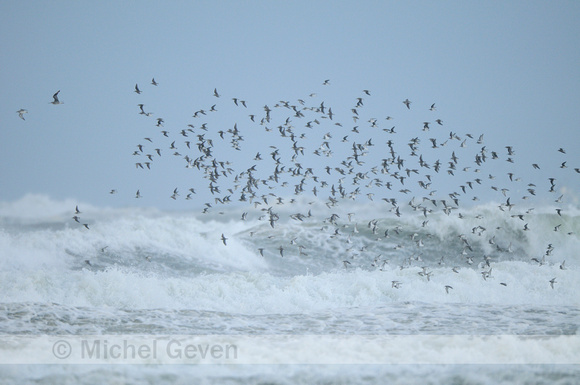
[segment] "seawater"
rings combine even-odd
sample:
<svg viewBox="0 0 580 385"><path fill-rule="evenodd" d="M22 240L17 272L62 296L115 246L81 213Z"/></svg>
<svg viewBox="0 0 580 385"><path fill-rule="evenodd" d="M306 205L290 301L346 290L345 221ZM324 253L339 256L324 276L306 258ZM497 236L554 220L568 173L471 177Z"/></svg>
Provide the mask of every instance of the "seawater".
<svg viewBox="0 0 580 385"><path fill-rule="evenodd" d="M313 200L271 206L280 219L272 226L262 210L232 207L214 215L133 208L115 209L83 205L83 217L89 218L89 230L71 220L71 201L54 201L45 196L29 195L18 201L0 204L0 327L3 335L328 335L578 335L580 305L578 271L580 243L580 210L568 206L559 216L551 206L539 206L526 215L527 231L515 214L495 203L479 204L455 213L436 212L427 217L420 212L406 211L398 218L385 203L369 204L345 202L334 208ZM98 365L34 365L1 367L3 383L182 383L182 374L209 383L421 383L495 383L500 380L521 383L573 383L580 372L577 365L439 365L297 365L169 366L125 365L112 368ZM221 240L222 233L227 239L225 246Z"/></svg>

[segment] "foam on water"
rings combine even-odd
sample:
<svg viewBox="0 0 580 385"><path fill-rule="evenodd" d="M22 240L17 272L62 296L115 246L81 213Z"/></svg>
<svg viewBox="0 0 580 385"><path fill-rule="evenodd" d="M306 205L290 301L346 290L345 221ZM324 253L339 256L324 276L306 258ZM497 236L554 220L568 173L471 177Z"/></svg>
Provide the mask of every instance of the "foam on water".
<svg viewBox="0 0 580 385"><path fill-rule="evenodd" d="M580 370L577 366L563 365L520 365L516 367L512 365L461 365L457 366L443 365L347 365L343 366L331 365L248 365L220 366L218 371L213 365L188 365L172 366L170 371L159 366L125 365L102 366L98 365L75 365L63 366L51 365L31 367L20 365L4 372L4 384L17 385L21 384L22 371L34 369L30 377L37 384L58 384L102 383L105 377L108 383L118 384L169 383L178 385L191 383L193 378L197 384L262 384L267 383L284 385L303 384L385 384L410 385L419 383L428 385L435 384L486 384L509 383L566 385L576 383Z"/></svg>
<svg viewBox="0 0 580 385"><path fill-rule="evenodd" d="M358 214L360 232L353 234L353 223L344 219L341 235L336 236L307 221L282 220L275 228L257 220L242 221L225 218L224 222L198 219L198 215L123 210L122 215L114 209L93 222L89 231L71 221L68 214L51 214L52 222L69 221L59 228L23 227L19 216L13 216L0 233L0 282L4 303L55 303L72 306L112 307L130 309L157 308L206 310L248 314L293 313L352 307L365 307L404 301L422 301L431 303L528 304L579 305L577 271L579 241L577 235L550 231L554 223L563 223L571 234L578 230L578 213L571 209L561 218L547 210L528 216L530 231L522 231L520 221L490 206L464 211L464 219L440 214L430 216L429 228L421 227L422 215L406 215L401 218L379 218L379 225L386 229L400 226L404 234L394 240L390 238L377 241L364 222L365 214ZM510 242L514 250L497 252L487 240L492 236L472 234L472 228L477 225L494 232L495 244L507 248ZM477 257L473 266L464 262L462 234L469 239ZM533 257L541 258L549 241L556 248L543 265L529 261ZM288 240L295 237L306 245L304 256ZM408 234L416 234L425 241L423 247L418 247ZM491 263L484 266L479 251L491 254ZM372 265L377 253L382 253L390 260ZM287 248L284 258L277 253L278 243ZM267 244L264 258L256 250L263 244ZM405 248L394 250L392 245L407 241ZM227 246L221 244L221 233L228 234ZM356 248L365 246L365 251L345 251L349 247ZM19 212L4 204L3 212ZM346 257L352 263L345 269L342 262ZM354 246L345 242L349 236L357 242ZM565 271L558 266L566 259ZM400 288L393 287L392 281L400 282ZM430 276L418 274L425 271L426 265ZM549 283L554 277L556 281L553 289ZM30 216L22 215L29 224ZM446 292L445 285L454 287Z"/></svg>
<svg viewBox="0 0 580 385"><path fill-rule="evenodd" d="M377 306L400 301L421 301L440 303L456 302L496 304L580 305L577 294L580 288L576 278L577 272L574 267L562 272L555 266L538 267L522 262L502 262L494 265L492 276L484 280L479 272L466 268L454 273L448 268L434 269L429 282L417 274L422 270L418 268L372 271L356 270L289 277L279 277L266 273L237 273L203 274L192 277L166 277L129 271L114 267L95 272L86 269L65 274L52 270L33 270L23 274L3 271L1 279L4 302L21 302L59 303L72 306L117 307L127 309L153 308L194 309L250 314L307 312L335 308ZM392 280L401 282L400 288L392 288ZM552 290L549 281L557 276L557 282ZM445 285L451 285L453 289L446 292Z"/></svg>

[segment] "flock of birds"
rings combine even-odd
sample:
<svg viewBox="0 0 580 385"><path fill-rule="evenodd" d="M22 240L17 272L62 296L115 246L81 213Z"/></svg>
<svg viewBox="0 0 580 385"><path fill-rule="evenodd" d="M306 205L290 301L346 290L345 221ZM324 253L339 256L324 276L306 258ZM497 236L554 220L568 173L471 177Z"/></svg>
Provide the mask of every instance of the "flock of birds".
<svg viewBox="0 0 580 385"><path fill-rule="evenodd" d="M321 219L321 231L327 232L329 238L344 240L344 267L348 268L365 253L366 247L354 248L353 239L359 232L354 213L348 213L348 223L332 210L345 201L365 200L375 205L378 217L410 215L413 211L423 218L422 227L428 229L430 216L438 212L465 218L460 206L461 199L479 200L474 194L478 189L489 188L503 201L497 208L508 215L511 220L521 221L521 231L530 231L527 217L534 211L524 203L536 194L538 188L553 195L556 205L555 213L559 218L564 214L563 195L558 189L556 178L550 178L541 185L526 183L511 169L503 175L493 175L506 164L516 163L514 146L506 146L500 151L488 149L484 142L484 135L446 133L444 121L438 117L436 103L417 108L432 117L412 128L396 126L393 116L377 118L365 114L365 103L373 97L369 90L362 90L345 114L343 110L336 112L314 93L295 101L283 100L255 109L244 99L237 97L226 98L215 88L208 98L213 97L215 102L191 112L192 122L183 127L165 128L165 118L154 116L144 103L138 103L136 113L147 118L148 130L157 129L137 144L133 153L136 169L148 172L163 158L170 158L193 172L192 185L183 196L179 188L172 188L168 198L192 200L199 189L206 188L214 199L203 204L203 213L209 213L217 207L237 201L248 205L248 210L241 215L241 220L248 220L252 215L272 228L276 227L281 216L276 207L296 203L299 195L323 202L330 214ZM462 245L466 265L475 264L471 239L484 236L500 253L511 252L511 246L495 245L495 232L502 230L475 226L469 234L461 234L457 241ZM244 118L226 127L212 124L210 116L225 107L242 109ZM401 230L400 226L382 229L380 220L371 220L367 226L378 242ZM479 265L483 279L490 279L492 271L491 257L484 255ZM289 215L289 219L300 222L320 220L310 210ZM551 242L543 255L530 259L542 266L555 248ZM424 238L413 232L410 241L415 247L423 247ZM372 259L371 266L382 269L388 261L379 256ZM289 241L302 255L306 255L305 248L297 237ZM426 266L415 265L422 269L417 273L429 280L432 273ZM563 221L552 229L573 236ZM78 205L72 218L88 230L88 224L80 221ZM521 190L523 185L527 194L520 198L514 197L511 191ZM408 111L416 108L410 99L401 101ZM53 96L52 105L62 104L58 90ZM421 259L415 255L408 258L406 268ZM554 156L566 157L566 150L554 149ZM402 145L398 140L404 133L411 137ZM283 258L286 244L281 244L277 251ZM23 121L27 110L21 109L16 112ZM224 246L228 245L226 233L219 240ZM139 95L144 91L135 83L134 92ZM402 282L392 281L392 288L399 288ZM568 168L566 159L562 158L561 169ZM143 196L138 188L134 197L138 199ZM153 78L150 85L158 87L159 83ZM540 165L535 163L528 166L540 170ZM556 282L555 278L548 282L553 289ZM322 86L330 86L330 80L325 80ZM257 250L263 256L265 247ZM580 173L580 168L574 168L575 173ZM565 269L565 260L559 267ZM446 285L447 294L452 286Z"/></svg>

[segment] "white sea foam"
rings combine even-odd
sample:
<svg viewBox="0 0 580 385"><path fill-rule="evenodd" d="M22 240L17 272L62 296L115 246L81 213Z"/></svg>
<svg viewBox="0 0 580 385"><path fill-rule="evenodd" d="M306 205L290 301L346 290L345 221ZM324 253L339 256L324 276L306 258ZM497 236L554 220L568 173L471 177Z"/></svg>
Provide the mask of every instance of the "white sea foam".
<svg viewBox="0 0 580 385"><path fill-rule="evenodd" d="M389 204L371 205L345 202L336 208L301 199L294 204L272 205L280 220L272 227L260 207L248 210L247 221L239 220L244 208L231 208L211 218L194 212L167 212L151 209L104 209L71 200L60 202L32 194L17 202L0 204L0 319L5 333L27 335L113 335L142 333L146 335L184 334L273 335L281 336L304 335L447 335L572 335L577 334L580 284L578 280L580 217L576 208L566 208L560 217L551 206L541 206L524 216L530 230L523 230L523 221L491 203L462 209L463 218L438 212L429 215L405 210L400 218L389 212ZM262 383L264 379L279 383L311 382L313 367L272 365L223 367L218 375L199 366L158 367L125 365L103 372L98 365L44 365L29 367L31 381L65 382L71 378L125 380L132 377L137 382L177 382L176 372L211 383L224 383L233 377L245 383ZM427 378L433 383L453 382L458 376L477 383L495 383L499 378L513 379L513 367L460 365L449 367L349 365L343 375L335 371L343 366L316 366L317 379L326 382L399 382L403 378L417 383ZM362 357L359 349L339 358L356 362L371 362L385 352L369 348ZM507 350L519 357L518 345L502 343L490 348L490 357L499 357ZM579 372L575 365L556 369L562 383L569 383ZM5 368L2 373L5 383L20 383L22 375ZM543 372L528 366L519 377L534 382ZM459 350L450 347L440 359L465 359ZM89 224L89 229L71 219L79 203L81 222ZM296 220L289 215L310 211L314 216ZM315 358L316 344L301 347ZM339 215L334 225L327 222L332 214ZM269 344L259 355L269 357ZM221 242L222 233L227 237L227 246ZM367 226L373 220L377 229Z"/></svg>
<svg viewBox="0 0 580 385"><path fill-rule="evenodd" d="M457 302L470 303L579 305L578 295L580 284L577 279L579 214L571 208L561 218L549 208L541 208L526 217L531 231L523 231L520 220L489 205L464 211L464 219L434 213L427 228L421 228L422 215L405 215L399 218L377 216L379 225L388 230L399 225L404 233L399 238L376 241L365 222L364 205L357 215L360 231L353 234L354 224L343 217L340 237L322 229L321 224L312 219L301 221L284 218L274 229L265 221L231 219L238 214L224 214L223 221L207 220L198 213L167 213L134 209L100 211L100 216L90 222L90 231L70 218L71 202L54 202L42 197L33 196L25 199L52 207L52 213L69 210L53 218L61 224L56 227L21 227L20 217L30 226L31 214L21 209L23 202L2 205L2 212L15 215L0 231L0 283L4 302L21 302L57 303L74 306L110 306L130 309L149 308L193 309L253 314L284 313L385 304L398 301ZM475 265L466 264L461 253L463 243L458 236L465 236L474 247ZM555 247L542 265L531 261L531 257L542 258L549 243ZM505 248L511 243L515 251L498 251L488 241L492 237ZM425 241L420 249L408 237L415 232ZM302 256L297 246L289 244L292 237L308 247ZM378 253L390 260L378 266L371 263ZM486 228L484 235L472 234L474 225ZM492 256L489 267L481 262L485 252ZM562 223L566 231L553 232L554 223ZM398 242L407 242L405 249L392 250ZM426 264L429 271L429 279L419 274ZM278 244L286 248L284 258L279 254ZM227 234L227 246L221 243L221 233ZM346 251L362 245L367 251ZM312 206L306 205L291 208L304 211ZM345 269L342 262L346 257L352 263ZM421 256L422 261L410 261L410 256ZM399 288L393 288L392 281L402 282ZM266 247L263 258L256 249ZM553 289L549 281L556 277ZM481 274L492 269L489 276ZM91 218L90 209L84 216ZM445 285L454 287L446 292ZM439 262L444 254L446 262Z"/></svg>
<svg viewBox="0 0 580 385"><path fill-rule="evenodd" d="M118 268L111 268L98 272L83 270L64 274L55 270L38 269L22 274L14 272L3 272L1 280L4 302L26 302L57 303L75 306L113 307L128 309L151 308L194 309L249 314L308 312L349 307L361 307L378 306L400 301L423 301L431 303L451 303L455 302L504 305L528 304L547 305L580 305L577 294L580 288L575 268L560 272L557 267L539 267L521 262L502 262L494 265L492 277L484 280L478 272L467 268L455 273L447 268L434 270L432 278L428 281L417 274L421 269L410 268L405 270L377 271L372 272L359 270L290 277L277 277L267 273L249 273L205 274L193 277L172 278L126 271ZM558 280L553 290L549 282L555 275ZM392 280L402 282L400 288L392 288ZM446 292L445 285L451 285L453 289Z"/></svg>

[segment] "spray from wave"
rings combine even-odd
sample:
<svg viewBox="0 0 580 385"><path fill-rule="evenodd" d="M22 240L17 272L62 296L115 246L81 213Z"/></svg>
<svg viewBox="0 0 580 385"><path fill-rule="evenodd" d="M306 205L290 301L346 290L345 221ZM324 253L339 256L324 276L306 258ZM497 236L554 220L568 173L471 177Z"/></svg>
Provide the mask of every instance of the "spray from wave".
<svg viewBox="0 0 580 385"><path fill-rule="evenodd" d="M219 220L205 218L193 213L175 213L138 209L94 209L100 216L88 230L70 224L70 202L55 202L41 196L30 196L21 201L2 204L3 228L0 232L1 280L4 303L55 303L73 306L115 307L129 309L152 308L192 309L241 313L288 313L348 307L361 307L405 301L422 301L440 303L549 304L578 305L576 272L580 242L575 233L580 223L580 216L572 208L563 216L554 215L551 207L539 208L527 217L529 230L523 231L520 220L490 204L464 210L462 217L432 214L426 227L423 215L383 216L364 204L342 205L341 211L333 210L338 230L313 218L292 219L294 210L312 210L322 214L327 206L301 203L279 210L280 219L275 227L256 216L240 222L238 209L228 212ZM22 207L38 207L44 205L48 214L34 221ZM556 223L564 223L570 233L552 231ZM222 233L228 234L227 247L219 242ZM356 217L347 215L356 209Z"/></svg>

